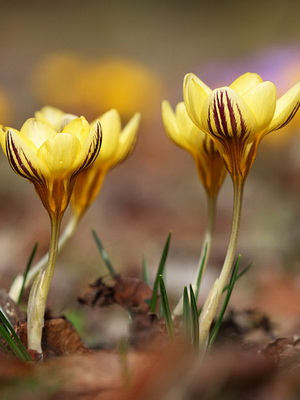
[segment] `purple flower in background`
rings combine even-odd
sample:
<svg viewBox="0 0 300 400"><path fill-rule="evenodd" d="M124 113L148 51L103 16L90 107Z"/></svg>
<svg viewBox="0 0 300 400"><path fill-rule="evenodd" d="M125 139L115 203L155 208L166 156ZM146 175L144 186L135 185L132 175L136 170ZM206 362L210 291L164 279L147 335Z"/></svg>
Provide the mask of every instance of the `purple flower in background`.
<svg viewBox="0 0 300 400"><path fill-rule="evenodd" d="M202 78L212 86L222 86L224 82L233 81L237 75L239 76L246 72L256 72L264 79L270 80L276 84L279 94L283 93L286 89L297 82L300 78L300 46L283 46L281 47L275 47L269 50L262 50L245 57L232 60L216 60L204 65L200 68L196 67L196 74L202 75Z"/></svg>

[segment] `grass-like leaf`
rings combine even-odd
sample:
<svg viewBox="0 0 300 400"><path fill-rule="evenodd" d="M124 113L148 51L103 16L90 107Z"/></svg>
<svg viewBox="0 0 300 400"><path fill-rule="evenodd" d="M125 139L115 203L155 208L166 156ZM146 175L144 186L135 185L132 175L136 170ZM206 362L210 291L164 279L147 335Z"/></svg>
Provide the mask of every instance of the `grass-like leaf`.
<svg viewBox="0 0 300 400"><path fill-rule="evenodd" d="M26 362L32 361L30 356L27 350L15 332L14 329L1 306L0 309L0 336L9 347L15 355L19 359ZM1 347L5 349L5 346L2 341Z"/></svg>
<svg viewBox="0 0 300 400"><path fill-rule="evenodd" d="M192 336L192 346L197 352L199 348L199 320L198 315L197 304L195 296L192 285L190 285L190 306L191 316Z"/></svg>
<svg viewBox="0 0 300 400"><path fill-rule="evenodd" d="M245 267L242 271L237 274L236 278L236 282L246 273L247 273L250 268L252 267L253 263L250 263L249 265ZM223 292L223 293L227 290L228 290L230 283L224 287Z"/></svg>
<svg viewBox="0 0 300 400"><path fill-rule="evenodd" d="M114 278L117 275L113 266L108 255L108 254L95 230L92 230L92 233L99 251L102 258L108 270L110 275Z"/></svg>
<svg viewBox="0 0 300 400"><path fill-rule="evenodd" d="M159 275L159 283L161 298L161 303L163 314L166 324L168 334L171 340L175 339L174 338L174 327L171 313L169 303L168 297L164 282L163 277L162 275Z"/></svg>
<svg viewBox="0 0 300 400"><path fill-rule="evenodd" d="M203 256L201 260L200 267L198 273L194 292L196 301L198 299L200 287L201 285L203 273L203 270L205 263L207 255L207 244L206 242L204 249Z"/></svg>
<svg viewBox="0 0 300 400"><path fill-rule="evenodd" d="M156 308L158 295L159 285L159 276L163 274L169 249L171 237L171 231L168 235L162 254L159 265L157 271L153 287L152 295L150 305L150 310L151 312L155 312Z"/></svg>
<svg viewBox="0 0 300 400"><path fill-rule="evenodd" d="M183 320L183 326L184 334L188 341L190 341L191 337L191 314L190 305L187 287L184 287L183 298L183 316L182 314Z"/></svg>
<svg viewBox="0 0 300 400"><path fill-rule="evenodd" d="M143 257L142 262L142 279L145 283L146 285L150 286L149 270L148 267L147 262L145 257Z"/></svg>
<svg viewBox="0 0 300 400"><path fill-rule="evenodd" d="M27 279L28 273L30 269L34 258L38 247L38 242L36 242L29 257L27 264L24 271L23 278L22 286L20 291L19 296L17 303L20 304L22 300L24 291L25 290L25 286Z"/></svg>
<svg viewBox="0 0 300 400"><path fill-rule="evenodd" d="M231 276L228 286L226 295L220 311L218 317L212 330L210 334L209 341L209 346L211 346L214 342L218 334L221 325L223 320L223 318L229 302L234 286L238 278L238 271L240 263L241 258L240 254L235 263Z"/></svg>

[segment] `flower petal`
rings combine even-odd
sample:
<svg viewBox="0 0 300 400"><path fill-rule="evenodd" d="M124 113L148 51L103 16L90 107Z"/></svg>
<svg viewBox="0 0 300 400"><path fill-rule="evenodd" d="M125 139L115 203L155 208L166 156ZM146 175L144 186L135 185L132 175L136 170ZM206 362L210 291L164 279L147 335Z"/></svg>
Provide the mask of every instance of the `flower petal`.
<svg viewBox="0 0 300 400"><path fill-rule="evenodd" d="M90 132L90 126L86 119L84 117L80 117L75 119L74 119L66 125L64 127L62 131L62 133L69 133L77 137L82 146Z"/></svg>
<svg viewBox="0 0 300 400"><path fill-rule="evenodd" d="M34 182L44 182L44 176L50 174L46 164L41 160L40 160L35 152L26 142L23 138L19 136L17 132L12 129L7 130L6 145L6 154L9 162L13 170L18 174Z"/></svg>
<svg viewBox="0 0 300 400"><path fill-rule="evenodd" d="M97 121L94 126L94 130L89 128L88 134L82 146L76 162L77 162L78 166L76 173L85 168L86 168L94 162L98 156L101 147L102 139L102 132L101 125L99 121Z"/></svg>
<svg viewBox="0 0 300 400"><path fill-rule="evenodd" d="M37 148L41 147L44 142L48 139L55 136L58 132L56 131L48 125L38 121L34 118L29 118L23 125L20 131L20 135L24 137L28 140Z"/></svg>
<svg viewBox="0 0 300 400"><path fill-rule="evenodd" d="M186 108L183 101L176 106L176 112L177 122L178 128L182 143L182 147L183 147L187 150L193 154L197 154L199 150L202 146L206 134L199 129L192 121L189 117L187 113Z"/></svg>
<svg viewBox="0 0 300 400"><path fill-rule="evenodd" d="M45 106L40 110L36 112L35 113L35 118L39 121L50 126L58 132L61 132L65 126L69 123L74 119L78 118L78 116L72 114L66 113L59 109L54 107L49 106Z"/></svg>
<svg viewBox="0 0 300 400"><path fill-rule="evenodd" d="M127 124L122 131L120 135L118 147L112 162L109 167L110 168L121 162L130 155L134 148L137 136L137 132L139 127L141 117L141 113L136 113Z"/></svg>
<svg viewBox="0 0 300 400"><path fill-rule="evenodd" d="M184 79L183 92L184 100L186 107L187 112L190 117L195 124L201 129L202 128L201 123L201 116L203 107L207 98L211 93L211 89L195 75L190 73L186 75Z"/></svg>
<svg viewBox="0 0 300 400"><path fill-rule="evenodd" d="M98 119L100 122L102 130L102 140L101 151L98 156L96 162L102 163L114 156L114 154L117 148L120 134L121 132L121 119L119 114L117 110L113 109L104 114ZM92 130L94 128L96 121L95 121L90 124Z"/></svg>
<svg viewBox="0 0 300 400"><path fill-rule="evenodd" d="M281 128L288 124L294 116L299 108L300 104L300 82L299 82L289 90L281 97L277 100L275 112L272 120L267 130L267 133Z"/></svg>
<svg viewBox="0 0 300 400"><path fill-rule="evenodd" d="M247 72L236 79L229 87L232 89L241 96L245 93L250 89L264 81L263 80L258 74L254 73Z"/></svg>
<svg viewBox="0 0 300 400"><path fill-rule="evenodd" d="M60 123L61 120L65 114L63 111L57 108L49 106L45 106L38 111L34 114L36 119L40 122L47 124L53 127Z"/></svg>
<svg viewBox="0 0 300 400"><path fill-rule="evenodd" d="M258 126L260 132L264 131L270 123L273 117L275 109L276 103L276 89L275 85L271 82L266 81L254 86L243 95L242 98L253 113L256 119Z"/></svg>
<svg viewBox="0 0 300 400"><path fill-rule="evenodd" d="M54 137L47 140L40 148L37 153L38 157L48 166L49 171L52 178L55 176L63 179L66 176L71 176L75 169L78 167L77 162L78 155L80 151L80 143L78 139L73 135L69 133L59 133Z"/></svg>
<svg viewBox="0 0 300 400"><path fill-rule="evenodd" d="M0 126L0 145L2 149L6 156L6 139L7 131L10 129L4 126Z"/></svg>
<svg viewBox="0 0 300 400"><path fill-rule="evenodd" d="M224 88L215 89L208 98L204 106L202 117L202 124L205 128L204 130L211 133L211 135L222 142L226 139L230 139L231 137L242 138L243 142L251 142L253 136L257 131L257 124L254 116L252 112L242 99L230 87L222 87Z"/></svg>
<svg viewBox="0 0 300 400"><path fill-rule="evenodd" d="M181 135L182 130L181 132L179 129L176 116L169 102L167 101L163 101L162 106L162 119L165 130L170 139L178 146L188 150L186 146L185 140L183 139L183 135ZM182 131L185 132L185 130ZM178 110L178 105L177 108Z"/></svg>

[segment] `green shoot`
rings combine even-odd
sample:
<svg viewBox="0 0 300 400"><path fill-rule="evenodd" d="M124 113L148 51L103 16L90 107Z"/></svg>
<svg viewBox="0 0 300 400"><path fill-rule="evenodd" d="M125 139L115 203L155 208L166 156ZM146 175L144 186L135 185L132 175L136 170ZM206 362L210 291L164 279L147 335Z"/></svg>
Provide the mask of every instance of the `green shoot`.
<svg viewBox="0 0 300 400"><path fill-rule="evenodd" d="M183 326L184 334L188 340L190 339L191 335L191 314L190 305L187 287L184 287L183 298Z"/></svg>
<svg viewBox="0 0 300 400"><path fill-rule="evenodd" d="M17 335L14 329L1 306L0 309L0 336L6 343L10 348L17 358L25 362L32 361L30 356L27 350ZM1 345L2 349L6 349L6 348L2 341Z"/></svg>
<svg viewBox="0 0 300 400"><path fill-rule="evenodd" d="M174 327L168 299L167 293L164 282L162 274L160 274L159 277L159 282L161 297L161 303L162 309L166 324L168 334L170 339L173 340L174 338Z"/></svg>
<svg viewBox="0 0 300 400"><path fill-rule="evenodd" d="M17 303L20 304L22 300L23 294L25 289L25 285L27 280L28 273L30 269L34 258L38 247L38 242L36 242L31 253L24 271L23 278L23 280Z"/></svg>
<svg viewBox="0 0 300 400"><path fill-rule="evenodd" d="M142 264L142 279L145 283L146 285L150 286L150 282L149 273L147 262L145 257L143 257Z"/></svg>
<svg viewBox="0 0 300 400"><path fill-rule="evenodd" d="M214 342L217 336L226 310L233 290L235 284L237 280L238 275L238 271L240 263L241 256L239 255L235 263L230 280L228 286L226 295L223 303L218 317L210 335L209 340L209 346L211 346Z"/></svg>
<svg viewBox="0 0 300 400"><path fill-rule="evenodd" d="M202 280L203 272L204 267L207 255L207 244L206 242L204 249L204 251L203 256L201 261L199 270L195 286L195 292L194 290L195 295L195 299L197 300L199 295L199 292Z"/></svg>
<svg viewBox="0 0 300 400"><path fill-rule="evenodd" d="M171 237L171 231L168 235L162 254L159 265L157 271L153 287L152 296L150 304L150 312L155 312L157 303L159 284L159 276L163 274L169 249Z"/></svg>
<svg viewBox="0 0 300 400"><path fill-rule="evenodd" d="M109 273L114 279L116 275L117 275L114 268L104 247L101 240L100 239L95 230L92 230L92 233L99 251L102 258L107 268Z"/></svg>
<svg viewBox="0 0 300 400"><path fill-rule="evenodd" d="M236 281L238 281L244 274L248 272L248 271L252 266L254 264L250 263L249 265L244 268L241 272L239 272L236 278ZM223 293L227 290L228 290L230 283L224 287L223 292Z"/></svg>
<svg viewBox="0 0 300 400"><path fill-rule="evenodd" d="M191 284L190 286L190 296L191 308L190 306L191 311L191 315L192 333L192 343L193 349L197 351L199 348L199 322L197 306L196 300L192 286Z"/></svg>

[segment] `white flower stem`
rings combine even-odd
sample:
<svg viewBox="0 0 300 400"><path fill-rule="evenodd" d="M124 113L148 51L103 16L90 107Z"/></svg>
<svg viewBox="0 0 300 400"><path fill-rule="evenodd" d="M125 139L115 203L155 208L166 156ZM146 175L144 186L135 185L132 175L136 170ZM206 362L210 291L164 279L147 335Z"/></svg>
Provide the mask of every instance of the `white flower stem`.
<svg viewBox="0 0 300 400"><path fill-rule="evenodd" d="M61 251L72 236L79 222L78 216L73 213L69 221L59 239L58 248L58 253ZM24 288L27 288L32 282L41 269L47 265L49 257L49 253L46 253L29 271L26 280ZM22 286L24 277L20 273L14 280L9 290L9 294L10 298L16 302L18 302Z"/></svg>
<svg viewBox="0 0 300 400"><path fill-rule="evenodd" d="M196 299L197 299L201 283L202 277L204 276L207 266L211 251L212 241L214 228L215 224L216 206L217 197L207 195L207 201L208 209L207 226L203 242L197 269L197 274L193 282L193 288L195 295ZM173 318L181 316L183 313L183 296L182 296L173 311ZM202 274L199 276L202 263L203 262Z"/></svg>
<svg viewBox="0 0 300 400"><path fill-rule="evenodd" d="M223 266L219 277L215 282L205 302L200 318L200 346L205 352L208 342L209 334L211 325L217 313L223 291L227 283L232 270L233 265L236 253L237 244L241 213L243 193L244 181L240 179L233 180L234 191L233 210L231 230L227 252Z"/></svg>
<svg viewBox="0 0 300 400"><path fill-rule="evenodd" d="M58 250L59 235L62 216L51 216L51 235L49 253L48 265L42 268L36 277L29 296L27 312L27 323L28 345L28 349L34 350L42 354L42 332L44 324L44 316L48 294L54 271Z"/></svg>

